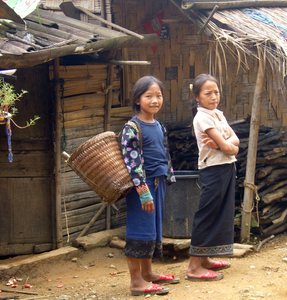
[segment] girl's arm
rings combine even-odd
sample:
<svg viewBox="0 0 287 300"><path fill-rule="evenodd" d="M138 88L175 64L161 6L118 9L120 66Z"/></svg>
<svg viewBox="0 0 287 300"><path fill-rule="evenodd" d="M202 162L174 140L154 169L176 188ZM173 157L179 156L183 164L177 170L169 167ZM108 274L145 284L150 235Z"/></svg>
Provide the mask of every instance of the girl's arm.
<svg viewBox="0 0 287 300"><path fill-rule="evenodd" d="M143 210L149 213L153 213L154 207L153 199L148 186L146 183L146 179L143 165L142 154L140 150L139 143L139 134L136 126L133 122L129 122L123 129L121 142L122 148L122 152L127 169L131 177L137 191L139 195Z"/></svg>
<svg viewBox="0 0 287 300"><path fill-rule="evenodd" d="M165 127L161 121L160 123L161 125L163 130L164 138L164 145L167 161L168 159L168 166L167 175L165 181L166 186L167 186L175 182L176 182L176 180L173 169L171 162L171 158L169 150L168 141L167 131Z"/></svg>
<svg viewBox="0 0 287 300"><path fill-rule="evenodd" d="M210 128L206 130L206 133L209 137L211 139L217 144L221 151L222 151L227 154L234 155L235 155L238 153L239 149L239 146L238 148L239 142L239 141L232 129L233 134L229 139L225 140L216 128ZM238 144L238 145L235 145L232 143L234 142ZM236 138L238 141L236 142Z"/></svg>
<svg viewBox="0 0 287 300"><path fill-rule="evenodd" d="M240 142L240 141L235 133L231 127L229 127L230 133L230 137L226 140L228 141L234 145L237 146L239 146Z"/></svg>

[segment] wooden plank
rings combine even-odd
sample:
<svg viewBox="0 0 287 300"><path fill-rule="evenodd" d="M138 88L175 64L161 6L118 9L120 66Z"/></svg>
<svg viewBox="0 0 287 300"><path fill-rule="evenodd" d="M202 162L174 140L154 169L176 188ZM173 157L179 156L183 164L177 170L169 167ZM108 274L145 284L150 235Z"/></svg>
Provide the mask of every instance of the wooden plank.
<svg viewBox="0 0 287 300"><path fill-rule="evenodd" d="M171 52L170 45L169 43L165 43L164 45L165 55L165 67L171 67Z"/></svg>
<svg viewBox="0 0 287 300"><path fill-rule="evenodd" d="M179 56L180 59L178 67L178 87L179 89L183 88L183 56L181 53Z"/></svg>
<svg viewBox="0 0 287 300"><path fill-rule="evenodd" d="M49 151L14 151L13 154L13 164L9 163L10 168L19 168L28 167L28 166L36 168L47 167L51 164L50 163ZM7 162L7 157L1 155L0 158L0 162L1 166L6 164Z"/></svg>
<svg viewBox="0 0 287 300"><path fill-rule="evenodd" d="M182 121L183 119L183 102L180 100L178 100L177 105L177 121Z"/></svg>
<svg viewBox="0 0 287 300"><path fill-rule="evenodd" d="M28 150L32 151L36 151L44 150L48 149L50 145L50 141L48 140L16 140L12 138L12 151L19 151L24 149L28 151ZM8 148L8 147L7 143L0 143L0 151L2 151L6 152Z"/></svg>
<svg viewBox="0 0 287 300"><path fill-rule="evenodd" d="M171 107L170 111L172 112L176 112L177 108L178 94L178 87L177 80L171 80Z"/></svg>
<svg viewBox="0 0 287 300"><path fill-rule="evenodd" d="M65 124L66 126L66 122L79 120L80 119L90 118L99 117L103 117L104 115L104 108L98 108L94 109L86 109L75 111L74 111L67 113L64 114Z"/></svg>
<svg viewBox="0 0 287 300"><path fill-rule="evenodd" d="M165 79L165 55L159 55L159 74L160 72L159 79L162 81L166 80Z"/></svg>
<svg viewBox="0 0 287 300"><path fill-rule="evenodd" d="M196 52L195 57L195 76L199 75L199 74L203 73L203 68L202 64L203 65L202 58L203 54L200 52Z"/></svg>
<svg viewBox="0 0 287 300"><path fill-rule="evenodd" d="M87 65L82 65L64 66L60 66L59 69L59 76L65 80L72 79L76 80L78 78L83 78L87 79L89 77L94 77L99 79L106 80L105 79L107 75L107 65L103 64L91 64ZM53 72L53 66L50 66L49 71L51 81L54 77Z"/></svg>
<svg viewBox="0 0 287 300"><path fill-rule="evenodd" d="M196 51L193 49L191 49L189 55L189 64L190 66L194 66L195 65L195 61Z"/></svg>
<svg viewBox="0 0 287 300"><path fill-rule="evenodd" d="M130 68L128 65L124 65L123 68L123 101L122 105L125 106L126 103L129 98L129 90L130 92L129 85L129 72ZM123 48L122 51L122 59L125 60L129 60L128 51L128 49L127 48Z"/></svg>
<svg viewBox="0 0 287 300"><path fill-rule="evenodd" d="M64 97L64 111L67 112L90 108L100 108L104 107L105 99L105 94L95 93L91 94L85 94L68 97Z"/></svg>
<svg viewBox="0 0 287 300"><path fill-rule="evenodd" d="M31 242L38 243L42 243L51 242L52 233L51 230L51 205L52 205L50 197L50 178L32 178L12 178L8 180L8 196L11 202L12 213L10 219L10 236L9 243L27 243Z"/></svg>
<svg viewBox="0 0 287 300"><path fill-rule="evenodd" d="M8 157L7 159L7 164L3 163L1 163L1 167L2 171L0 174L0 179L1 177L6 178L27 178L27 176L32 177L43 177L50 178L51 174L51 170L50 166L47 166L46 168L39 166L39 168L31 167L24 167L10 168L11 163L8 162Z"/></svg>
<svg viewBox="0 0 287 300"><path fill-rule="evenodd" d="M191 9L191 8L199 10L202 9L213 9L215 5L217 5L219 10L220 9L230 9L254 7L266 7L287 6L287 5L286 1L282 0L274 0L270 1L266 0L261 0L239 1L201 1L185 0L184 3L184 9Z"/></svg>
<svg viewBox="0 0 287 300"><path fill-rule="evenodd" d="M93 118L87 118L75 120L65 122L65 128L72 128L84 126L90 126L102 123L104 119L103 117L95 117Z"/></svg>

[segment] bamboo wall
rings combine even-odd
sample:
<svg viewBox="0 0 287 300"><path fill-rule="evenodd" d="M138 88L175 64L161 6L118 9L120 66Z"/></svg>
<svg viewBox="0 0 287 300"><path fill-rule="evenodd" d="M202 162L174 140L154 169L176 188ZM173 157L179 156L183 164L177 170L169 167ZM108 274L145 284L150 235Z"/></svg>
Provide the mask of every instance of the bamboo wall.
<svg viewBox="0 0 287 300"><path fill-rule="evenodd" d="M157 117L166 123L183 121L191 117L190 102L191 96L189 86L197 75L208 72L218 77L218 68L211 63L209 49L209 39L204 33L197 35L199 29L196 25L180 22L169 22L170 39L162 39L154 55L151 47L146 47L125 49L122 54L125 59L136 60L146 60L151 62L150 66L125 67L125 85L130 90L136 80L145 75L153 75L159 78L165 84L164 99L164 106ZM258 65L258 61L248 58L248 68L240 68L238 73L238 61L226 51L227 69L222 64L223 78L220 108L229 121L239 120L251 114L252 103L256 81ZM112 5L113 21L117 24L141 34L146 33L144 23L150 20L163 11L165 20L188 20L169 0L145 1L125 1L115 0ZM265 89L262 104L261 124L278 129L282 126L287 126L287 105L286 100L276 96L274 92L276 86L271 77L271 72L267 69ZM129 99L129 93L125 92L126 98ZM215 69L215 73L210 70Z"/></svg>
<svg viewBox="0 0 287 300"><path fill-rule="evenodd" d="M104 108L107 95L107 65L84 65L82 66L60 66L60 72L59 76L64 80L62 99L62 109L64 113L64 117L62 121L62 139L66 142L66 146L63 150L71 155L74 150L93 136L104 131L104 125L105 113ZM68 240L68 232L70 241L76 238L86 226L101 207L100 199L95 192L66 165L63 158L62 163L62 219L63 239L64 245ZM111 115L110 130L118 133L126 121L126 116L132 116L132 111L131 107L120 107L120 76L114 67L113 90L113 99L111 111ZM117 227L125 225L126 212L124 200L117 203L120 208L119 214L112 210L111 228ZM106 229L106 216L103 212L87 233L88 234ZM53 68L51 65L50 70L50 80L53 80Z"/></svg>
<svg viewBox="0 0 287 300"><path fill-rule="evenodd" d="M131 60L146 60L152 63L147 66L122 66L122 68L114 68L113 97L113 106L111 113L110 131L119 132L127 118L132 116L132 111L130 105L130 92L133 85L139 78L145 75L154 75L164 82L164 104L157 118L167 123L184 121L191 117L190 101L191 95L189 86L198 74L211 72L208 37L204 34L197 35L199 28L190 23L173 22L169 24L170 38L162 39L154 54L151 46L146 47L123 49L117 51L116 59ZM108 70L107 65L86 65L82 66L60 66L60 78L64 78L64 97L63 106L66 147L65 151L70 154L79 146L93 136L104 131L104 119ZM89 222L101 206L99 197L72 171L62 161L62 222L64 242L67 242L67 226L69 230L70 241L76 238ZM237 62L231 55L227 54L227 72L223 66L223 80L221 102L219 109L223 110L229 122L250 116L257 74L258 64L255 60L248 59L249 68L241 69L237 72L238 66ZM144 24L164 10L164 19L186 20L182 13L168 0L149 1L123 1L115 0L112 5L113 22L124 27L141 34L145 34ZM287 125L287 104L282 99L274 97L272 91L276 88L267 71L266 88L263 98L261 120L262 125L270 126L276 129ZM121 200L120 213L112 212L112 228L125 224L125 203ZM106 228L106 215L102 214L87 233L96 232ZM46 4L52 6L61 1L55 0ZM52 80L53 72L51 67L50 74Z"/></svg>

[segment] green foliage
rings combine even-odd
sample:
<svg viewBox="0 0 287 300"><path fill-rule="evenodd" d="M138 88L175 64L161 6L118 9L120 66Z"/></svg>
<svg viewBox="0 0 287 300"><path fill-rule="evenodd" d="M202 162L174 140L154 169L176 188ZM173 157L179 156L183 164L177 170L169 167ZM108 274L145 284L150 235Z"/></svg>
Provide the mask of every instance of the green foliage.
<svg viewBox="0 0 287 300"><path fill-rule="evenodd" d="M25 94L29 92L25 90L21 90L21 93L19 94L15 92L14 87L13 85L0 81L0 114L7 111L13 116L18 112L17 108L15 106L16 101L20 101L20 98ZM13 122L18 128L26 128L30 126L35 125L36 120L40 119L40 117L36 115L35 114L34 118L29 121L26 122L26 126L22 127L19 126Z"/></svg>
<svg viewBox="0 0 287 300"><path fill-rule="evenodd" d="M17 100L18 102L22 96L28 92L22 89L20 94L15 93L14 86L8 83L2 83L2 81L0 81L0 112L8 110L12 115L14 115L18 112L16 107L14 106Z"/></svg>

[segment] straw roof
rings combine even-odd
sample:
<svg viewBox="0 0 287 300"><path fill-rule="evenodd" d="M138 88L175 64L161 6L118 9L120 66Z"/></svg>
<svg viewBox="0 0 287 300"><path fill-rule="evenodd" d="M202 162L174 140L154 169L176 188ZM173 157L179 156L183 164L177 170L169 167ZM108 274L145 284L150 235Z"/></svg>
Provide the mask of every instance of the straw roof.
<svg viewBox="0 0 287 300"><path fill-rule="evenodd" d="M284 79L287 74L287 70L286 66L287 60L287 7L250 7L250 9L257 13L263 14L267 19L273 22L270 24L257 20L244 12L246 8L217 10L209 21L207 20L212 10L188 10L191 16L191 20L195 18L199 27L198 22L199 20L202 27L208 31L210 37L209 50L212 68L211 72L214 74L215 70L218 69L220 78L223 66L227 68L226 52L231 53L238 61L238 69L241 67L248 69L247 55L257 59L263 60L266 66L271 69L272 77L282 94L286 95L286 88L284 84Z"/></svg>

